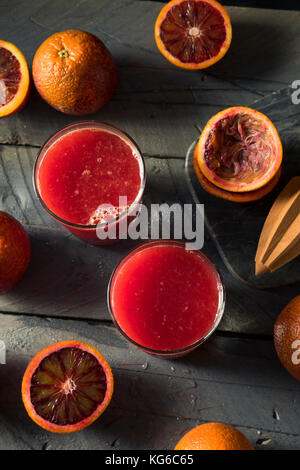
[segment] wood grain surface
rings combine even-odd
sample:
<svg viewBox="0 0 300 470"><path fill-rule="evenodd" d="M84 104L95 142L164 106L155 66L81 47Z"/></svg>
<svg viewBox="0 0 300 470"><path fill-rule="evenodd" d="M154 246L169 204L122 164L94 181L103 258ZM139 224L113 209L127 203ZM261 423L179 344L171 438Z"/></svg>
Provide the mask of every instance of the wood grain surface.
<svg viewBox="0 0 300 470"><path fill-rule="evenodd" d="M112 327L106 305L106 290L110 275L116 264L137 242L129 241L107 248L89 246L69 234L43 211L35 197L32 185L32 167L39 148L50 135L67 124L81 119L64 115L50 108L38 95L33 87L29 103L21 113L0 121L0 209L9 212L25 225L32 241L32 261L24 278L11 292L0 297L0 338L7 346L7 365L0 365L0 449L171 449L184 432L199 423L214 420L236 425L260 449L285 449L300 448L299 411L299 384L284 371L275 355L272 340L273 324L281 309L300 289L297 274L279 289L277 280L256 286L249 276L249 265L238 256L232 238L233 211L221 209L220 201L214 200L207 208L217 224L206 235L204 251L220 268L227 291L226 311L218 332L202 349L179 361L171 362L149 357L126 343ZM199 130L213 114L226 107L236 105L258 105L264 113L271 114L288 149L285 174L291 173L299 147L299 106L288 103L291 83L300 78L300 12L295 12L229 7L234 32L232 46L224 59L207 71L191 73L173 67L157 52L153 36L153 24L162 4L146 0L38 0L0 0L0 38L16 43L24 53L30 66L36 49L44 39L56 31L73 28L85 29L99 36L110 49L117 63L119 74L118 89L111 102L89 119L116 124L134 137L145 156L148 176L145 204L168 202L193 202L184 173L184 160L188 148L199 134ZM98 347L112 365L116 380L116 391L112 404L101 420L83 432L70 436L52 435L38 428L26 415L20 397L21 378L27 364L34 354L42 348L60 339L81 339ZM259 222L262 226L264 212L258 204Z"/></svg>
<svg viewBox="0 0 300 470"><path fill-rule="evenodd" d="M209 421L222 421L235 426L248 436L257 449L288 449L299 448L299 384L286 373L275 356L271 341L214 336L208 343L183 359L171 361L148 356L122 340L116 330L110 325L47 318L41 319L32 317L0 315L1 337L6 343L8 350L6 365L0 365L0 380L2 384L0 392L0 449L108 449L112 450L125 449L171 449L185 432L198 424ZM66 339L81 340L97 347L111 364L115 379L115 392L110 406L99 420L84 431L70 435L56 435L41 429L28 417L21 401L20 391L16 384L21 382L25 367L36 352L56 341ZM265 446L259 443L270 439L270 443Z"/></svg>

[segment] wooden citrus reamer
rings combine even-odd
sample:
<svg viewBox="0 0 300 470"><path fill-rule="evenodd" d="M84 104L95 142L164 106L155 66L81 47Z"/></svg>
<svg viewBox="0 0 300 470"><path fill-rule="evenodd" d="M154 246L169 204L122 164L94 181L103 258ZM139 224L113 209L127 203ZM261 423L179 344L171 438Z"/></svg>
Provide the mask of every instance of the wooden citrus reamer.
<svg viewBox="0 0 300 470"><path fill-rule="evenodd" d="M300 175L292 178L286 187L284 188L275 201L264 224L262 232L260 236L255 259L255 274L258 275L268 272L274 271L289 262L300 254Z"/></svg>

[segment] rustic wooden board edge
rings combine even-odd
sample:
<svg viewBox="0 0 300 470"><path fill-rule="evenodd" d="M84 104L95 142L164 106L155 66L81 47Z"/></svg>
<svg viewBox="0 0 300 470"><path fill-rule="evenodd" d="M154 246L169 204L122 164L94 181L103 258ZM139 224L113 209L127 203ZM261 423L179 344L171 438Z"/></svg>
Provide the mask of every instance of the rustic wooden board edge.
<svg viewBox="0 0 300 470"><path fill-rule="evenodd" d="M249 437L257 449L299 448L299 412L296 406L290 407L291 400L295 405L299 392L299 384L286 373L278 361L271 342L259 339L222 338L215 335L201 348L185 357L174 361L164 360L147 355L125 341L111 325L90 325L86 322L5 315L0 315L0 339L5 342L7 349L7 364L0 366L0 375L2 386L0 392L0 449L17 448L89 449L94 448L113 449L172 449L184 432L198 424L210 421L222 421L237 427ZM21 402L19 383L29 360L42 348L64 339L74 339L86 342L98 348L111 364L115 378L115 394L109 408L101 419L88 429L70 436L58 436L38 428L28 417ZM263 439L272 439L267 446L262 445Z"/></svg>

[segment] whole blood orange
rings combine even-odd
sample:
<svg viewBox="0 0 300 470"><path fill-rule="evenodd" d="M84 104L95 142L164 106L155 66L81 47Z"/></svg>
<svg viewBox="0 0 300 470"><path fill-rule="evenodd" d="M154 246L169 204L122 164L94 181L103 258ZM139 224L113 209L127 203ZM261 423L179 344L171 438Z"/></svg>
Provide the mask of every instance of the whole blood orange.
<svg viewBox="0 0 300 470"><path fill-rule="evenodd" d="M21 51L14 45L1 39L0 42L0 118L11 115L21 110L25 105L29 96L30 86L30 76L28 66L25 58Z"/></svg>
<svg viewBox="0 0 300 470"><path fill-rule="evenodd" d="M221 423L205 423L187 432L176 445L175 450L254 450L252 445L248 439L239 431L233 427L229 425Z"/></svg>
<svg viewBox="0 0 300 470"><path fill-rule="evenodd" d="M23 276L28 266L30 259L30 241L26 232L22 226L15 218L4 212L0 211L0 295L10 290Z"/></svg>
<svg viewBox="0 0 300 470"><path fill-rule="evenodd" d="M203 189L212 195L232 202L242 203L253 202L258 200L262 198L271 192L276 186L280 178L282 170L281 166L275 175L267 184L260 188L254 191L244 192L233 192L227 191L217 186L212 183L204 176L199 167L197 160L196 155L194 155L194 169L197 177Z"/></svg>
<svg viewBox="0 0 300 470"><path fill-rule="evenodd" d="M42 43L35 54L33 62L33 77L36 88L43 99L56 109L66 114L79 115L94 113L108 102L115 90L117 82L117 70L113 59L110 53L103 43L95 36L87 32L75 30L61 31L51 36Z"/></svg>
<svg viewBox="0 0 300 470"><path fill-rule="evenodd" d="M173 64L181 68L192 70L204 69L212 65L221 59L225 54L230 46L232 35L232 31L230 19L228 14L224 7L214 0L173 0L164 6L157 18L155 26L155 38L157 46L161 53Z"/></svg>
<svg viewBox="0 0 300 470"><path fill-rule="evenodd" d="M28 366L23 378L22 387L22 399L29 416L40 426L49 431L57 433L71 433L85 428L95 421L106 409L111 400L113 392L113 377L110 366L102 355L93 347L80 342L71 340L57 343L40 351L32 360Z"/></svg>
<svg viewBox="0 0 300 470"><path fill-rule="evenodd" d="M282 146L280 138L274 125L265 115L253 109L242 107L232 107L218 113L209 120L199 138L195 151L195 158L199 168L206 179L216 186L227 191L236 192L245 192L254 191L266 185L277 174L282 162Z"/></svg>
<svg viewBox="0 0 300 470"><path fill-rule="evenodd" d="M300 296L297 296L289 302L279 315L274 326L274 343L276 351L281 362L288 372L300 382Z"/></svg>

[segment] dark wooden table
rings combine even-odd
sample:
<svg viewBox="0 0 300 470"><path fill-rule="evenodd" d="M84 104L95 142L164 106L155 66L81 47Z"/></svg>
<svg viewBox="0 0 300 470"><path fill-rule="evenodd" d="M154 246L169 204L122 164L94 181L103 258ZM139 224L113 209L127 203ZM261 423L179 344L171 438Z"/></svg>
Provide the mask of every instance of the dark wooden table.
<svg viewBox="0 0 300 470"><path fill-rule="evenodd" d="M225 280L228 299L224 318L217 332L202 348L182 359L172 362L150 357L131 346L121 338L111 323L106 306L106 284L116 263L135 245L126 241L109 248L91 247L71 236L45 214L34 197L32 185L32 168L38 149L49 135L69 123L80 119L60 114L44 103L33 88L29 104L21 113L0 121L0 208L12 214L26 226L32 240L32 262L24 278L10 293L0 297L0 337L7 345L7 365L0 365L0 449L171 449L184 432L202 422L221 421L236 426L247 435L258 449L300 449L300 423L299 384L284 371L275 354L272 339L273 324L282 307L300 291L300 279L287 277L282 286L268 281L263 285L256 285L251 277L250 267L232 255L231 213L227 206L225 212L217 199L205 201L208 220L218 215L228 242L223 241L217 228L208 224L204 250L220 268ZM43 40L56 31L73 28L90 31L102 39L110 49L118 65L119 81L117 92L110 103L91 118L120 126L136 140L145 155L148 173L146 202L188 202L192 201L185 177L184 162L187 149L198 136L198 128L219 110L232 105L249 105L270 111L282 136L296 152L299 147L299 107L290 103L290 84L300 77L300 13L296 12L228 7L233 25L233 44L225 59L207 71L192 73L174 68L159 53L152 38L154 21L162 5L156 2L139 0L42 0L29 2L24 0L0 0L0 37L19 45L30 65L36 49ZM73 435L60 436L41 430L28 418L21 402L20 383L26 366L35 353L44 347L63 339L79 339L96 346L112 365L116 381L116 391L111 405L100 420L88 429Z"/></svg>

